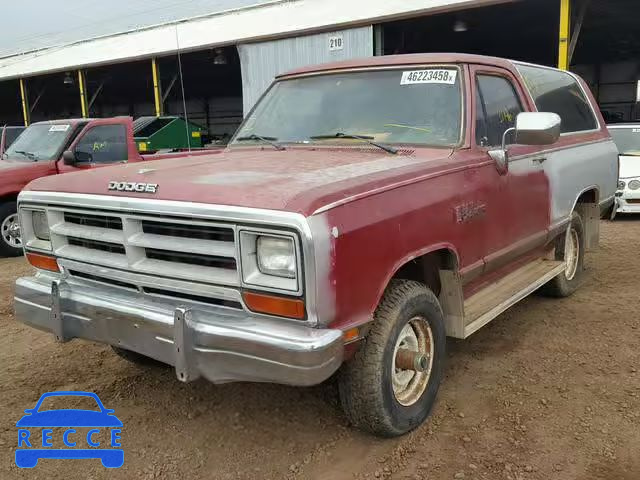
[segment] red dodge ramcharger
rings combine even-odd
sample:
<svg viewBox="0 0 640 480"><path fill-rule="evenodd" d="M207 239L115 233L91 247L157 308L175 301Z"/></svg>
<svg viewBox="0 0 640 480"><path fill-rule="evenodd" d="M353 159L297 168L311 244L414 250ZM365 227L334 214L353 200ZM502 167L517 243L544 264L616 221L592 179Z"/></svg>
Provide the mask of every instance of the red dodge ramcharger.
<svg viewBox="0 0 640 480"><path fill-rule="evenodd" d="M569 296L582 283L584 253L598 247L600 215L612 207L618 176L617 152L593 98L583 81L569 72L500 59L456 54L387 56L303 69L279 76L247 118L223 154L125 165L33 181L18 197L25 253L38 272L17 281L15 297L16 319L52 333L59 341L84 338L112 345L117 353L132 361L154 359L173 365L181 382L203 377L213 382L256 381L303 385L318 384L336 373L342 405L353 425L383 436L400 435L420 425L430 415L443 373L446 335L464 339L536 289L553 296Z"/></svg>

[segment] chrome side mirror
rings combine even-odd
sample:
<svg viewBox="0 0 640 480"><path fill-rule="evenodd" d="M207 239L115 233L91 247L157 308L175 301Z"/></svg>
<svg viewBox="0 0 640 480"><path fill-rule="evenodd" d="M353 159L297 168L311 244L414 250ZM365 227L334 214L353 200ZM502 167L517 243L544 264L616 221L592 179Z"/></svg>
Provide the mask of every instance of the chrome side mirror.
<svg viewBox="0 0 640 480"><path fill-rule="evenodd" d="M516 119L515 136L515 143L525 145L550 145L557 142L560 136L561 130L561 118L556 113L536 112L525 112L519 114Z"/></svg>
<svg viewBox="0 0 640 480"><path fill-rule="evenodd" d="M549 145L558 141L561 131L561 118L556 113L538 112L524 112L517 115L515 128L509 128L503 133L501 149L490 150L488 153L495 162L499 171L503 172L507 172L509 158L507 144L507 139L509 135L514 134L515 143L523 145Z"/></svg>

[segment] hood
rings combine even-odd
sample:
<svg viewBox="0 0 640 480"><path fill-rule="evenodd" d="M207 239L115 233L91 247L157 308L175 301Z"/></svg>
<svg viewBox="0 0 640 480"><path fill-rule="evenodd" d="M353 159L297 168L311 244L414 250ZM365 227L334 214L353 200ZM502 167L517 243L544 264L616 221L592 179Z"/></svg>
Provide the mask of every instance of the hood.
<svg viewBox="0 0 640 480"><path fill-rule="evenodd" d="M396 155L391 155L375 148L328 148L292 147L284 151L256 148L235 147L217 155L177 158L109 167L36 180L27 187L31 190L82 193L183 201L292 211L308 215L320 207L344 198L415 177L420 174L443 169L453 150L440 148L419 149L415 151L403 151ZM155 194L108 191L108 184L114 181L158 184Z"/></svg>
<svg viewBox="0 0 640 480"><path fill-rule="evenodd" d="M640 177L640 156L632 156L620 155L619 160L619 177L622 179Z"/></svg>
<svg viewBox="0 0 640 480"><path fill-rule="evenodd" d="M38 162L26 162L7 159L5 160L0 160L0 194L9 193L10 190L16 192L20 190L28 183L34 179L51 174L55 172L55 163L46 161Z"/></svg>

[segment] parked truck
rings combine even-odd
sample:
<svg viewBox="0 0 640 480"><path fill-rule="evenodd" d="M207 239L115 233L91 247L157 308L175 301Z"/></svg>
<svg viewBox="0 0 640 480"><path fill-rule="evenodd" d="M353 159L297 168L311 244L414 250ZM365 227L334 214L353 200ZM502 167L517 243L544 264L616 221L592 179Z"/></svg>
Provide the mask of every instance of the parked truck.
<svg viewBox="0 0 640 480"><path fill-rule="evenodd" d="M184 156L184 153L155 153L148 155L139 153L133 138L132 127L132 119L128 117L118 117L107 119L73 119L39 122L31 125L3 152L0 164L0 256L14 256L22 254L22 244L16 206L16 199L21 189L32 180L40 177L81 170L119 163L133 163L146 160ZM189 153L191 155L201 155L202 151Z"/></svg>
<svg viewBox="0 0 640 480"><path fill-rule="evenodd" d="M15 295L16 319L54 334L59 341L83 338L112 345L117 353L134 362L152 358L174 366L180 382L203 377L213 382L254 381L301 385L318 384L336 373L342 406L354 426L384 436L401 435L422 424L432 409L444 371L446 336L465 339L536 289L555 297L570 296L584 280L584 253L598 248L600 213L612 207L618 176L617 152L586 83L570 72L494 58L453 53L378 57L297 70L277 78L221 155L194 159L177 158L138 166L130 165L33 181L18 197L26 256L38 273L17 280Z"/></svg>
<svg viewBox="0 0 640 480"><path fill-rule="evenodd" d="M0 154L1 156L4 152L26 128L22 126L9 126L5 125L5 126L0 127Z"/></svg>

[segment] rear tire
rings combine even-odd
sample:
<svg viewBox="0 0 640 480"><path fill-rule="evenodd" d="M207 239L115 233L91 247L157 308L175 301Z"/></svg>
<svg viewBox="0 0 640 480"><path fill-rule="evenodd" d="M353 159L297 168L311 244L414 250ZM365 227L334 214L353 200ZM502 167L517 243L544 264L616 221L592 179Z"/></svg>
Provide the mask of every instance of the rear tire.
<svg viewBox="0 0 640 480"><path fill-rule="evenodd" d="M556 241L556 251L555 256L556 260L563 261L568 258L567 269L542 287L541 292L545 295L558 298L563 298L572 295L578 288L581 285L584 273L584 262L585 246L583 222L580 216L577 212L573 212L569 229L568 235L564 233L560 235Z"/></svg>
<svg viewBox="0 0 640 480"><path fill-rule="evenodd" d="M0 257L14 257L23 255L23 252L17 213L17 205L15 201L11 201L0 204Z"/></svg>
<svg viewBox="0 0 640 480"><path fill-rule="evenodd" d="M348 418L355 427L383 437L393 437L407 433L423 423L433 407L442 377L445 356L446 340L443 314L436 296L424 284L406 280L392 280L383 297L374 315L374 321L363 344L352 360L343 365L338 375L338 386L341 403ZM396 368L395 357L398 346L422 353L429 353L429 369L421 373Z"/></svg>
<svg viewBox="0 0 640 480"><path fill-rule="evenodd" d="M145 366L166 366L166 364L147 356L125 349L119 347L111 346L111 347L116 354L127 361L138 365Z"/></svg>

